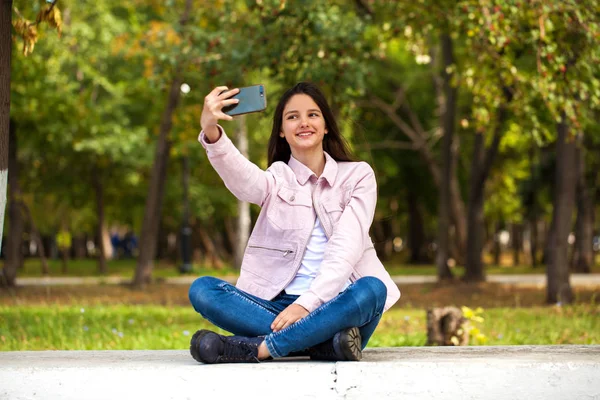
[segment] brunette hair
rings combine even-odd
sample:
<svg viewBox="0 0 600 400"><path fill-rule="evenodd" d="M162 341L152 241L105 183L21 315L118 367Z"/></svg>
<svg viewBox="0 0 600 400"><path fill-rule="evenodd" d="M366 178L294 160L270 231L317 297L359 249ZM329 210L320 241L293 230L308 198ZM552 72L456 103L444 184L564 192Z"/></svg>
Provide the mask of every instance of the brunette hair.
<svg viewBox="0 0 600 400"><path fill-rule="evenodd" d="M335 161L353 161L353 158L346 142L341 135L332 111L325 97L319 88L314 84L307 82L300 82L293 87L287 90L281 97L274 113L272 130L268 145L268 166L278 161L288 162L291 155L291 150L289 145L285 139L280 137L283 120L283 111L290 98L297 94L304 94L309 96L313 99L320 109L325 121L325 126L328 131L323 140L323 148Z"/></svg>

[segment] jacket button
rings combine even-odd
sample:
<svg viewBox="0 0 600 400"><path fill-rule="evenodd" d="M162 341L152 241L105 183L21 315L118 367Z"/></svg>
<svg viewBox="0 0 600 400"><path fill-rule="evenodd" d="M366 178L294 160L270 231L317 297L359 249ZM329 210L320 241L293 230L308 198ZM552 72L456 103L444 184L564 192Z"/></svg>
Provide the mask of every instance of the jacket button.
<svg viewBox="0 0 600 400"><path fill-rule="evenodd" d="M295 196L293 195L288 199L293 202L295 200Z"/></svg>

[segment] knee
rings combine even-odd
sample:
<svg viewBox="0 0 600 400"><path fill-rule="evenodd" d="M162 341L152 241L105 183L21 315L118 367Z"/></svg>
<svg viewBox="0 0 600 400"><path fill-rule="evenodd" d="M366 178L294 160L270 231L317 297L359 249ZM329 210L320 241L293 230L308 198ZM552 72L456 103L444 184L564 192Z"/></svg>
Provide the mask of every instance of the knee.
<svg viewBox="0 0 600 400"><path fill-rule="evenodd" d="M367 276L362 278L361 278L355 282L355 286L357 289L359 299L363 301L376 304L376 309L380 312L382 312L384 307L387 296L387 288L383 282L379 278L371 276Z"/></svg>
<svg viewBox="0 0 600 400"><path fill-rule="evenodd" d="M206 277L201 277L195 280L190 287L188 295L190 302L196 311L203 314L204 310L213 303L213 298L215 290L219 285L223 283L221 280L213 277L205 276Z"/></svg>

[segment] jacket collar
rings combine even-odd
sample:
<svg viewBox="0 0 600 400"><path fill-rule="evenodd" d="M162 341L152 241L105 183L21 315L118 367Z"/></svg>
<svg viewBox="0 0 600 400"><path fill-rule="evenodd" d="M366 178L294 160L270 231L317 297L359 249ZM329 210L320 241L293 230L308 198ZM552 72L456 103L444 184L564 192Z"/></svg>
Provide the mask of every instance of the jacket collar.
<svg viewBox="0 0 600 400"><path fill-rule="evenodd" d="M311 176L316 176L314 172L291 155L290 156L290 160L288 161L288 165L292 170L296 176L297 180L299 184L304 185L309 180ZM326 152L324 152L325 158L325 166L323 171L322 176L328 183L331 186L333 186L337 175L338 169L337 162Z"/></svg>

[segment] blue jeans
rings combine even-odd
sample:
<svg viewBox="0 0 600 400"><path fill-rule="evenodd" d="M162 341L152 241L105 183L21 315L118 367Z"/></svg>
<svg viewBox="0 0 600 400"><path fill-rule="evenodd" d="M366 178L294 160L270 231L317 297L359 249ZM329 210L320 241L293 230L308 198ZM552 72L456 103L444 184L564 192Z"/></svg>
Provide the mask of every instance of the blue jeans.
<svg viewBox="0 0 600 400"><path fill-rule="evenodd" d="M362 339L362 348L365 348L382 315L388 290L381 281L374 277L365 277L358 280L330 301L323 304L304 318L278 332L273 332L270 327L276 316L300 296L287 294L283 292L270 301L262 299L242 291L225 281L212 277L200 277L192 284L189 291L189 299L195 310L213 324L236 335L251 337L265 336L266 345L272 357L283 357L292 352L301 351L330 339L339 331L352 327L359 327Z"/></svg>

